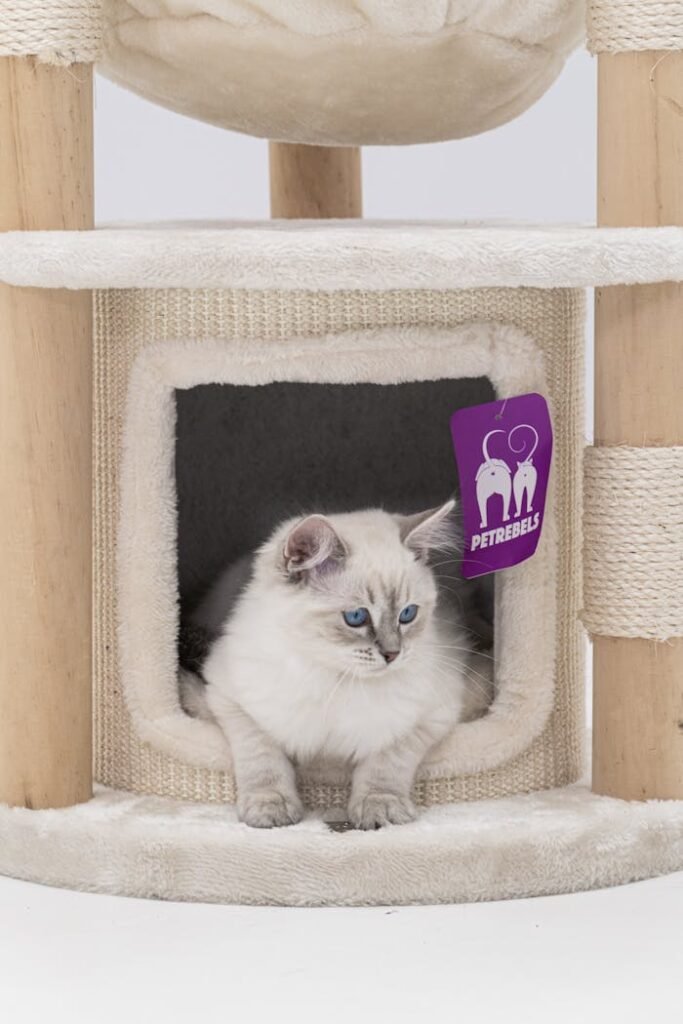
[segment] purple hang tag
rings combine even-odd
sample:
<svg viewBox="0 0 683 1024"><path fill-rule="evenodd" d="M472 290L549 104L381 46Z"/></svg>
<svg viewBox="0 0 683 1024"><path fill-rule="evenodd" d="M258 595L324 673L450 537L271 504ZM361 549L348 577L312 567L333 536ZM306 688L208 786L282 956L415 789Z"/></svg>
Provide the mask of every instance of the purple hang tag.
<svg viewBox="0 0 683 1024"><path fill-rule="evenodd" d="M460 482L464 539L462 571L463 578L470 579L516 565L535 554L541 534L552 455L553 437L547 401L539 394L531 393L463 409L452 414L450 423Z"/></svg>

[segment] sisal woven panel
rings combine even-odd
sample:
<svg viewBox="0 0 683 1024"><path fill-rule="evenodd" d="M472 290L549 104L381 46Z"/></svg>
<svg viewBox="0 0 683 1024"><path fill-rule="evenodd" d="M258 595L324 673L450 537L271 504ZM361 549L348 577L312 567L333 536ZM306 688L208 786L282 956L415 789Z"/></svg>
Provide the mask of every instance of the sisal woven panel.
<svg viewBox="0 0 683 1024"><path fill-rule="evenodd" d="M683 0L589 0L587 15L588 48L591 53L678 50L683 49Z"/></svg>
<svg viewBox="0 0 683 1024"><path fill-rule="evenodd" d="M583 293L566 290L529 289L483 290L468 291L306 292L143 290L113 290L96 292L95 415L95 772L97 780L115 788L199 801L234 801L235 792L232 777L174 761L136 738L125 704L116 659L115 550L119 495L119 463L124 406L131 365L144 346L172 340L196 339L198 360L203 339L278 339L402 325L449 328L480 320L510 323L532 336L545 353L547 382L555 420L555 480L559 539L557 657L554 708L544 731L522 755L490 772L418 783L416 797L425 804L487 798L565 785L579 778L583 765L583 642L578 618L580 595L580 453L583 443ZM343 789L307 784L302 795L309 806L343 805L346 795Z"/></svg>
<svg viewBox="0 0 683 1024"><path fill-rule="evenodd" d="M637 448L621 446L587 448L584 465L584 622L591 633L610 636L637 637L660 640L683 636L683 447Z"/></svg>

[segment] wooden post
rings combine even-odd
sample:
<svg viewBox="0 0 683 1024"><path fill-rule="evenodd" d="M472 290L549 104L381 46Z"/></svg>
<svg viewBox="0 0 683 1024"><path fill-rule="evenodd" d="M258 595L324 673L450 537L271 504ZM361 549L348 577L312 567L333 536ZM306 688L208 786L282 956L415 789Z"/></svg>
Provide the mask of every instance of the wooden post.
<svg viewBox="0 0 683 1024"><path fill-rule="evenodd" d="M270 167L271 214L273 218L358 218L362 216L361 157L359 148L340 148L281 143L269 143Z"/></svg>
<svg viewBox="0 0 683 1024"><path fill-rule="evenodd" d="M683 225L683 52L600 54L599 75L598 220L604 226ZM596 636L594 644L593 791L628 799L683 798L683 639L666 642ZM596 293L595 443L599 445L666 446L683 444L683 284L603 288Z"/></svg>
<svg viewBox="0 0 683 1024"><path fill-rule="evenodd" d="M0 802L32 808L59 807L86 800L91 796L91 479L92 334L91 293L0 287ZM1 58L0 63L0 230L81 229L93 227L92 69L86 65L59 68L38 64L31 58Z"/></svg>

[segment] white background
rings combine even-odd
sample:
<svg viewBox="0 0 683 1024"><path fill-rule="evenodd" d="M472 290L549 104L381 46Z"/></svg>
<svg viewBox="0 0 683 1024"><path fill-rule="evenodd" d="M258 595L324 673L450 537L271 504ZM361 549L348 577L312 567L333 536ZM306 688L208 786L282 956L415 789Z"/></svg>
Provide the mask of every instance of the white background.
<svg viewBox="0 0 683 1024"><path fill-rule="evenodd" d="M595 62L583 51L573 55L555 86L529 111L514 122L476 138L427 146L366 148L363 155L364 213L370 218L497 218L543 222L593 222L595 207ZM127 220L264 218L268 216L267 145L264 141L221 131L150 105L100 78L96 94L96 205L98 221Z"/></svg>
<svg viewBox="0 0 683 1024"><path fill-rule="evenodd" d="M459 907L312 911L175 905L72 894L0 879L0 1015L9 1024L50 1021L149 1024L282 1021L313 1022L449 1021L491 1024L594 1022L628 1024L680 1019L683 969L683 874L616 890L536 900ZM365 214L371 217L592 221L595 213L595 63L579 53L547 96L515 123L476 139L427 147L370 149L364 152ZM97 220L124 220L261 218L268 215L266 144L204 126L160 110L100 80L97 86Z"/></svg>

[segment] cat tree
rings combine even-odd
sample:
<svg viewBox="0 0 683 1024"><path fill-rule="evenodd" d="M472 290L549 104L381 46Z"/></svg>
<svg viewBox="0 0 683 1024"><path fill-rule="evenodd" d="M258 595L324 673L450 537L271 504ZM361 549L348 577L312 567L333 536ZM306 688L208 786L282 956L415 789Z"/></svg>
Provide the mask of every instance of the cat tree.
<svg viewBox="0 0 683 1024"><path fill-rule="evenodd" d="M683 565L681 558L683 483L680 320L683 313L683 128L683 2L589 2L589 46L599 57L599 227L558 229L302 223L299 218L358 218L361 214L360 154L352 143L423 140L470 134L511 118L543 92L577 39L583 4L569 0L538 0L524 16L501 0L466 11L452 2L443 25L427 4L419 26L406 3L393 23L380 4L335 4L310 25L268 17L234 24L195 3L192 33L165 6L60 0L48 4L0 3L0 314L0 420L5 459L0 488L0 623L0 870L20 877L101 891L242 902L363 903L497 898L612 884L683 867ZM176 388L257 378L224 356L247 338L265 362L282 360L282 379L341 380L333 346L353 344L377 360L367 380L398 384L389 366L427 346L432 372L447 376L454 356L493 381L500 395L542 384L552 397L560 448L554 518L544 550L517 577L518 588L558 611L536 661L523 665L508 638L501 675L505 702L476 733L461 733L453 756L419 782L421 800L432 807L418 824L376 835L330 835L319 819L267 837L235 825L221 802L234 796L220 746L207 733L204 761L188 764L194 741L163 690L133 679L142 622L170 659L172 627L152 615L163 590L134 608L137 592L170 566L173 523L165 546L139 543L176 498L155 482L140 514L137 485L156 456L171 459L173 437L164 416ZM111 76L177 110L288 142L270 144L272 213L293 224L93 230L92 63L99 60ZM578 479L581 420L581 292L594 284L596 293L595 447L585 450L583 510ZM327 122L307 93L295 103L258 107L267 89L256 74L274 50L284 54L271 95L293 97L303 52L321 89L338 90L341 75L358 91L331 105ZM593 792L576 785L581 750L581 670L577 614L581 607L594 649ZM400 67L424 88L409 110L349 75L348 32L363 59ZM206 110L206 78L224 68L255 69L248 89L221 82L233 102ZM462 68L479 103L471 124L471 95L453 99L442 122L424 112ZM309 804L342 802L343 783L321 775L303 780ZM510 740L534 696L546 716L517 749ZM515 378L505 346L520 337L523 371ZM507 637L513 624L503 582L499 623ZM95 775L113 789L93 791L93 673L95 678ZM486 329L487 364L473 321L513 324ZM423 82L420 72L445 52L441 74ZM579 592L581 516L584 536L584 589ZM539 672L539 690L512 685ZM95 339L94 464L92 437L93 335ZM421 380L418 355L407 379ZM548 601L545 576L558 582Z"/></svg>

